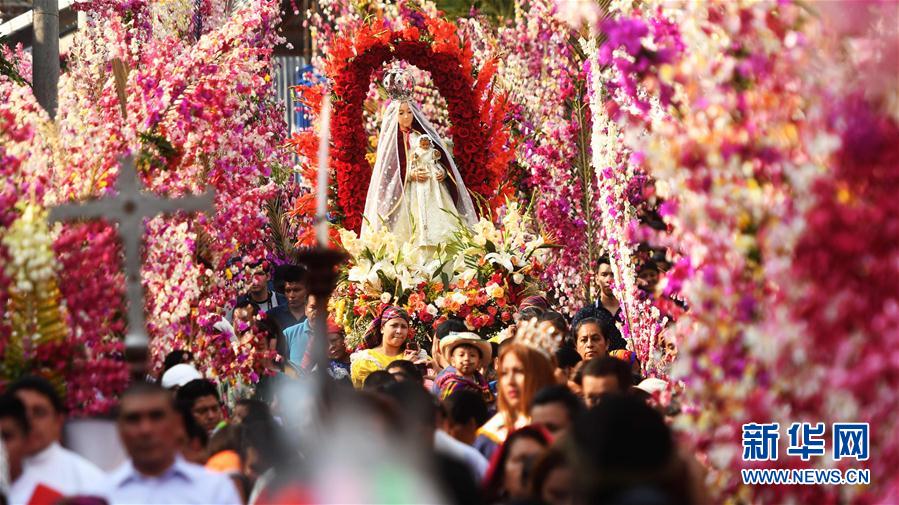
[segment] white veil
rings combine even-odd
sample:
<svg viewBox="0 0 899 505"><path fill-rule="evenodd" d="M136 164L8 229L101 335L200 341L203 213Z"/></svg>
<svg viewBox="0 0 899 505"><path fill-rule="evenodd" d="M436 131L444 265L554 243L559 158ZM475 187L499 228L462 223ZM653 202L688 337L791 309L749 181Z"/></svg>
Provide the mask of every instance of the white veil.
<svg viewBox="0 0 899 505"><path fill-rule="evenodd" d="M400 169L400 154L398 150L398 114L401 103L408 104L417 123L432 140L435 148L443 152L448 166L448 176L443 182L455 187L454 203L458 214L463 224L471 226L478 221L474 206L450 152L440 136L413 101L393 100L387 107L383 116L378 141L376 158L365 203L361 233L362 237L382 229L393 230L403 204L404 189L403 170ZM411 154L407 152L405 157L407 164Z"/></svg>

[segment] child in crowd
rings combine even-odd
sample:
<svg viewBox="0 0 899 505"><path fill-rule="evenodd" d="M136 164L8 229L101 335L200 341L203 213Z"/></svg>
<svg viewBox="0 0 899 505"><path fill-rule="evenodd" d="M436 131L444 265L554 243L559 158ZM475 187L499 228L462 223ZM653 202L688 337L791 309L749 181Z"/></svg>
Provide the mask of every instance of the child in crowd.
<svg viewBox="0 0 899 505"><path fill-rule="evenodd" d="M445 399L457 390L470 390L482 395L486 403L490 404L495 400L486 379L480 371L482 365L489 363L492 357L492 349L490 343L482 339L476 334L468 332L454 332L443 338L440 342L440 347L451 366L435 381L434 388L438 391L440 399Z"/></svg>

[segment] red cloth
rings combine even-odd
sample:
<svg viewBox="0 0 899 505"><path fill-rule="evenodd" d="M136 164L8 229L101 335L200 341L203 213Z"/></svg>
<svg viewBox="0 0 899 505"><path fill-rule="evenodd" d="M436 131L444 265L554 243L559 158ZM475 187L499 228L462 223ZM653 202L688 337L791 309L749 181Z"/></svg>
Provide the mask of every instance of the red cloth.
<svg viewBox="0 0 899 505"><path fill-rule="evenodd" d="M28 505L52 505L56 503L64 497L64 495L54 489L49 487L42 483L40 483L35 488L28 502Z"/></svg>

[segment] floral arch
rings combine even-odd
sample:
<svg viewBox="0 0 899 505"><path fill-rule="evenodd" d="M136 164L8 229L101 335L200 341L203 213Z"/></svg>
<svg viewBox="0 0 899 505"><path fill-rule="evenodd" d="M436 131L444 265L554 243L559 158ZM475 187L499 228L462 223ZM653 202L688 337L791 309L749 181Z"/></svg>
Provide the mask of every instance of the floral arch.
<svg viewBox="0 0 899 505"><path fill-rule="evenodd" d="M416 22L395 30L377 22L365 25L354 36L335 39L325 71L333 83L332 95L333 113L331 132L333 153L331 162L336 176L337 202L344 227L358 232L372 169L370 162L366 158L367 137L363 121L363 106L373 73L385 63L394 60L403 60L431 73L434 82L447 104L451 125L449 133L453 140L453 157L469 191L489 201L499 195L501 179L515 153L509 144L510 135L504 124L508 103L505 94L495 94L490 84L496 71L495 60L488 61L477 74L473 74L471 46L457 35L455 24L440 19L426 18L421 22Z"/></svg>

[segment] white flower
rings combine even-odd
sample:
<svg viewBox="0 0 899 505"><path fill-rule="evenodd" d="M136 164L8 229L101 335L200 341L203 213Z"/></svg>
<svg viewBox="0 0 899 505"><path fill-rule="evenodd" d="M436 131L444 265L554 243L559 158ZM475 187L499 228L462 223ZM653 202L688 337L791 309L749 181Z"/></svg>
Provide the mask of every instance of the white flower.
<svg viewBox="0 0 899 505"><path fill-rule="evenodd" d="M365 246L358 238L353 231L345 229L340 229L339 232L341 242L348 253L355 258L358 258L362 253Z"/></svg>
<svg viewBox="0 0 899 505"><path fill-rule="evenodd" d="M524 280L525 276L523 274L519 273L514 273L512 276L513 282L516 284L521 284Z"/></svg>
<svg viewBox="0 0 899 505"><path fill-rule="evenodd" d="M499 252L497 253L490 253L485 256L486 260L503 267L509 272L515 271L513 263L515 259L510 253L506 252Z"/></svg>
<svg viewBox="0 0 899 505"><path fill-rule="evenodd" d="M380 297L380 301L385 304L390 302L392 298L391 294L387 292L383 292Z"/></svg>
<svg viewBox="0 0 899 505"><path fill-rule="evenodd" d="M438 308L433 304L428 304L425 309L427 313L431 314L432 316L436 316L439 312Z"/></svg>
<svg viewBox="0 0 899 505"><path fill-rule="evenodd" d="M434 305L439 309L440 309L444 308L445 304L445 297L443 296L439 296L434 300Z"/></svg>
<svg viewBox="0 0 899 505"><path fill-rule="evenodd" d="M347 277L350 282L360 282L366 279L371 269L371 263L365 260L362 260L348 270L348 277Z"/></svg>
<svg viewBox="0 0 899 505"><path fill-rule="evenodd" d="M469 268L460 273L459 278L462 282L466 284L470 282L477 274L477 270Z"/></svg>

